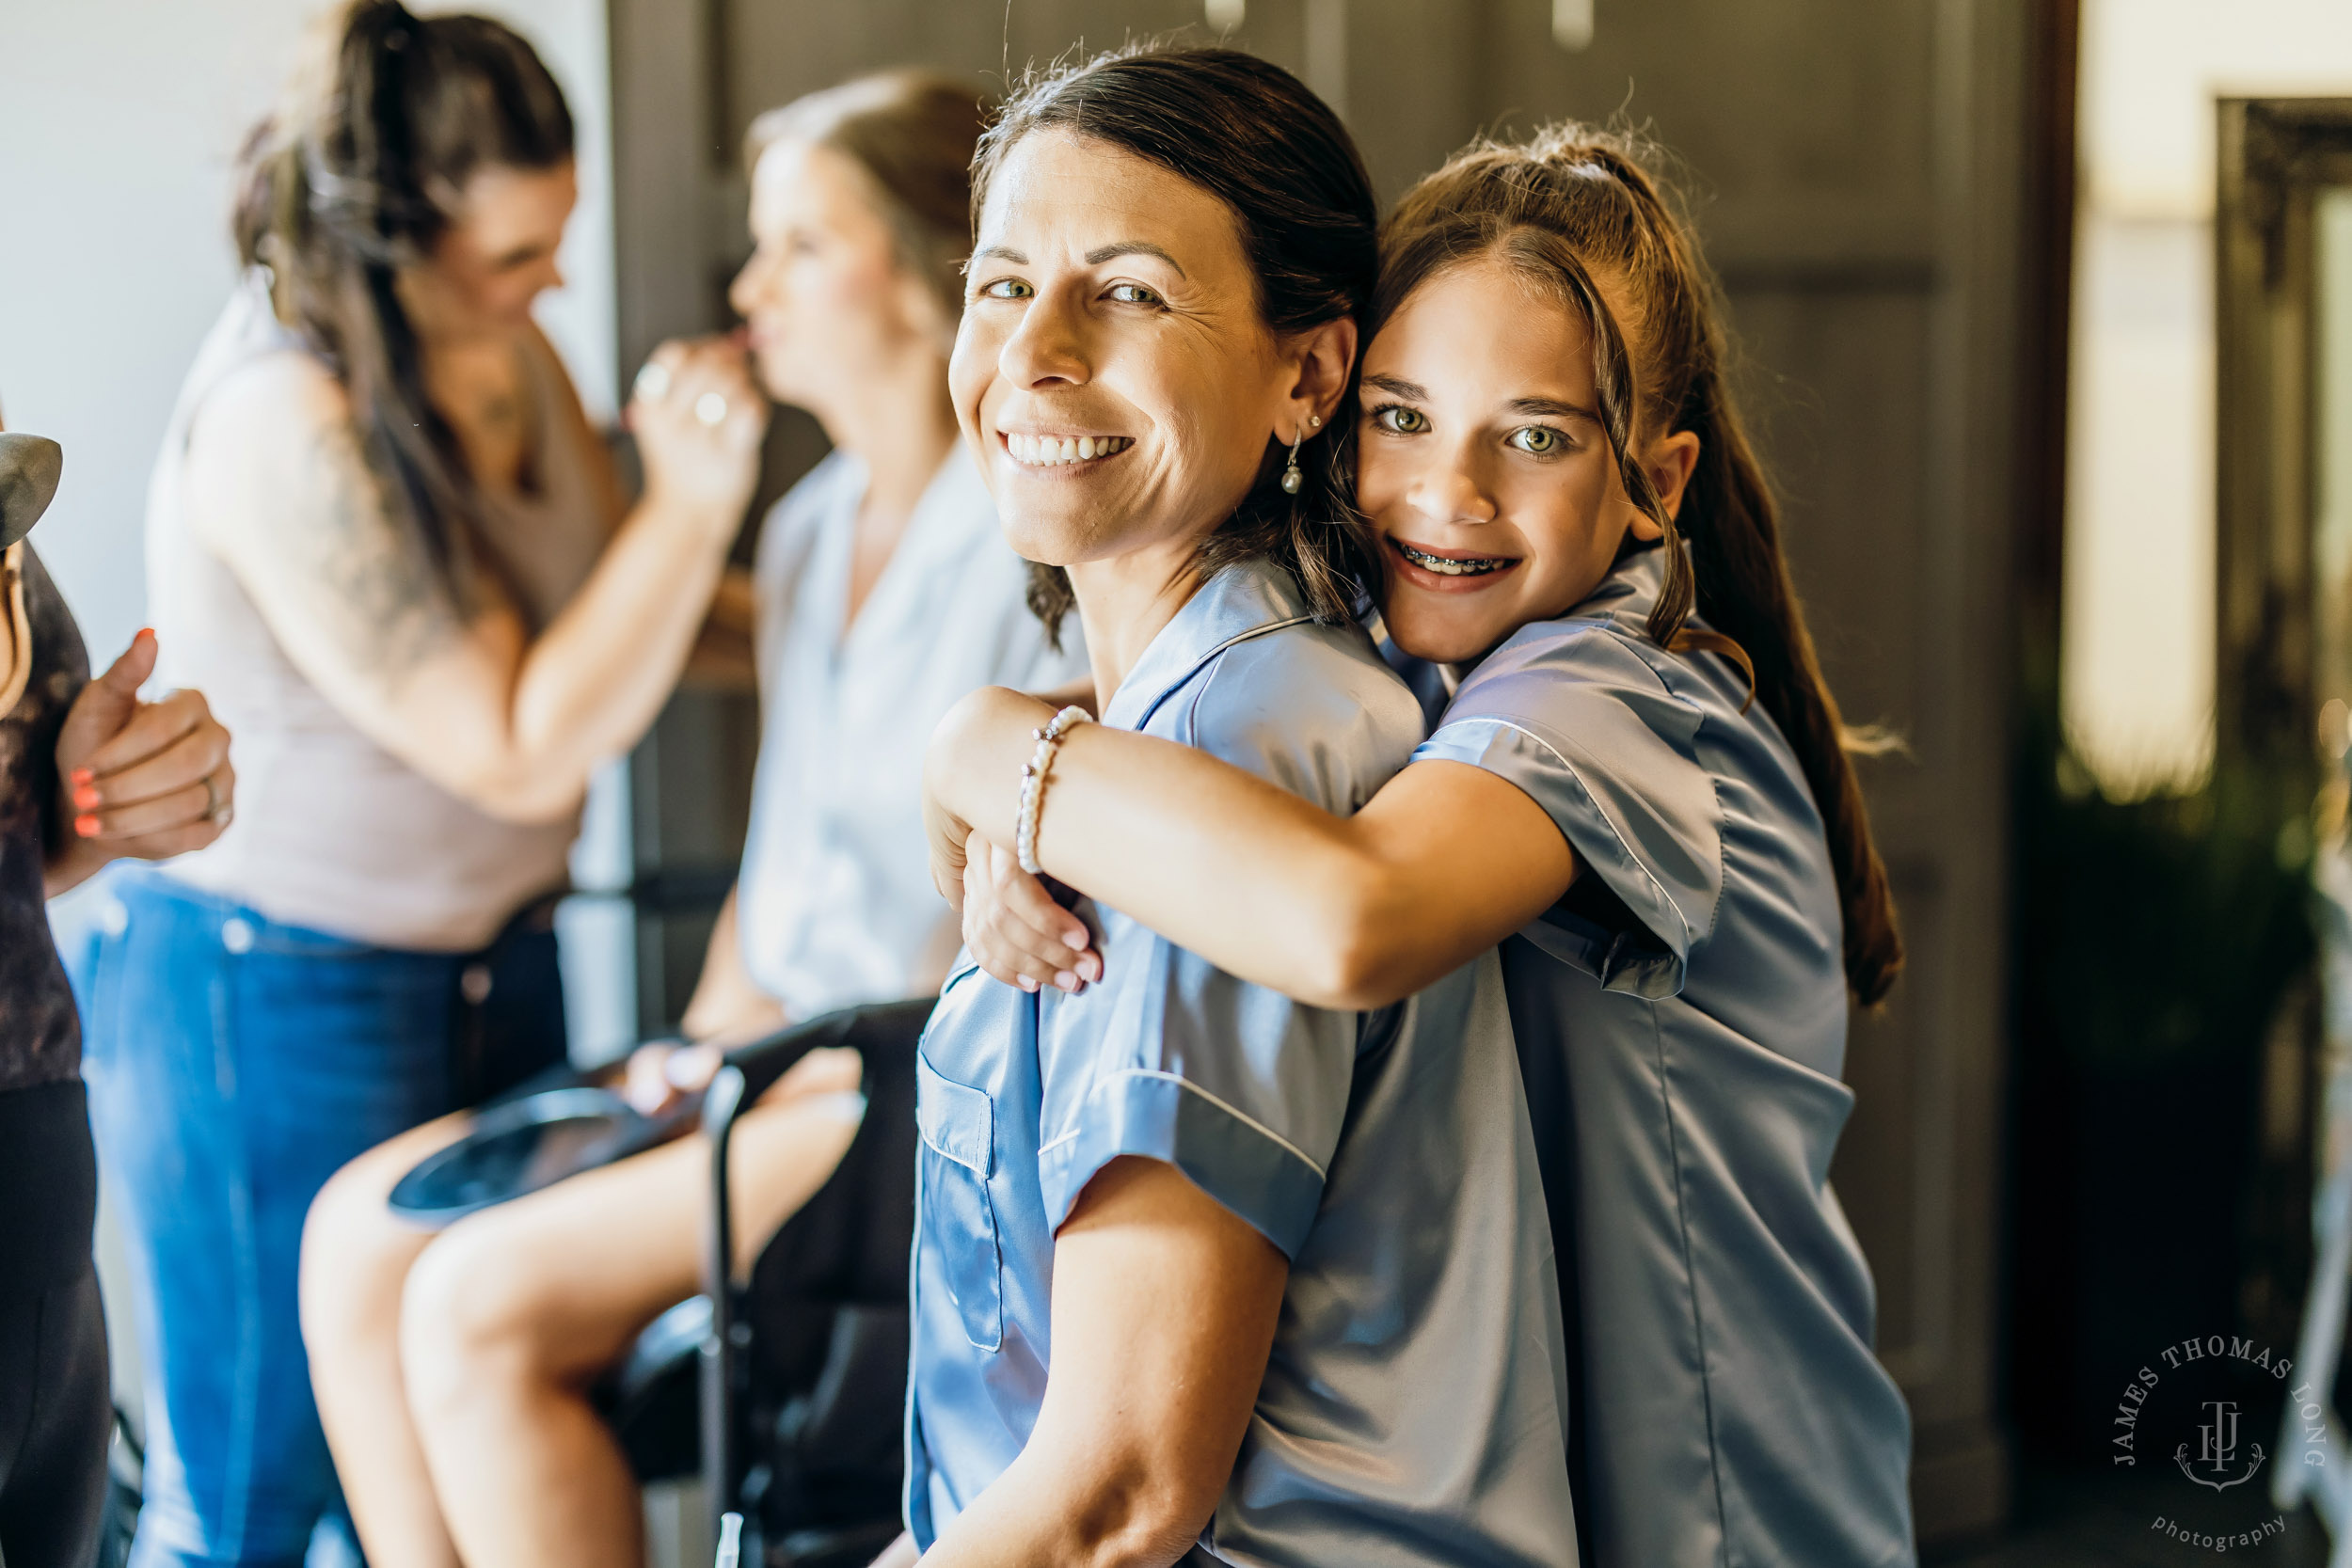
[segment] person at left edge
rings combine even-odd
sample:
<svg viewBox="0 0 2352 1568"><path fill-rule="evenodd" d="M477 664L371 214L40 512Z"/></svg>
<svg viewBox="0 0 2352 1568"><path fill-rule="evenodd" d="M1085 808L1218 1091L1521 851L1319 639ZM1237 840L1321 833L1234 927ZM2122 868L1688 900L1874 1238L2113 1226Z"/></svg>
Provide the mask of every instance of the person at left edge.
<svg viewBox="0 0 2352 1568"><path fill-rule="evenodd" d="M148 629L94 682L75 620L27 540L0 552L0 1560L14 1568L85 1568L95 1560L107 1488L106 1456L112 1417L105 1327L91 1258L97 1176L80 1067L78 1014L49 930L44 900L69 891L116 858L161 859L201 847L218 838L234 807L229 736L199 691L182 690L145 704L136 695L156 663L156 636Z"/></svg>

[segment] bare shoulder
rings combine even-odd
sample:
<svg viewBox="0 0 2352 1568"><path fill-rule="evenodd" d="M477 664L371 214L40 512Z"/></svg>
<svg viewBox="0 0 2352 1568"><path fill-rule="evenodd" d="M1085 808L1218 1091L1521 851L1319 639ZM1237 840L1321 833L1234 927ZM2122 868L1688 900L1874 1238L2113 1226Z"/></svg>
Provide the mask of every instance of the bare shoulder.
<svg viewBox="0 0 2352 1568"><path fill-rule="evenodd" d="M317 647L326 642L389 675L412 667L440 648L463 627L441 570L409 521L388 509L382 484L364 453L347 392L329 372L308 355L290 352L262 356L227 375L208 395L189 428L187 499L190 527L202 546L228 564L282 641Z"/></svg>
<svg viewBox="0 0 2352 1568"><path fill-rule="evenodd" d="M265 503L289 499L289 483L306 470L317 451L351 436L351 404L345 389L327 369L307 354L289 350L261 356L231 371L208 391L192 418L187 433L186 457L192 526L208 547L224 554L246 529L268 526L278 509Z"/></svg>
<svg viewBox="0 0 2352 1568"><path fill-rule="evenodd" d="M190 426L190 446L262 453L283 451L285 436L331 425L349 426L353 415L348 393L334 374L313 356L293 348L259 356L229 372L207 392Z"/></svg>

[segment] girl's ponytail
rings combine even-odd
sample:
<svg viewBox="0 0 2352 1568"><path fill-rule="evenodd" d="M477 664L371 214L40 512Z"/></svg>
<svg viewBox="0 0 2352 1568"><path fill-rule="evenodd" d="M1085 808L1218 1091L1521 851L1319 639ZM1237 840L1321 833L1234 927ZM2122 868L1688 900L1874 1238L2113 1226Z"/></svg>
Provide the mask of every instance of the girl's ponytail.
<svg viewBox="0 0 2352 1568"><path fill-rule="evenodd" d="M1698 465L1685 492L1683 512L1695 520L1689 535L1699 614L1712 627L1748 652L1756 700L1769 712L1799 760L1823 820L1843 911L1844 962L1850 988L1865 1006L1883 1001L1904 963L1904 952L1885 868L1876 847L1851 754L1883 750L1883 744L1846 726L1821 670L1781 547L1776 506L1737 413L1724 398L1719 359L1691 387L1689 428L1701 436Z"/></svg>
<svg viewBox="0 0 2352 1568"><path fill-rule="evenodd" d="M1875 846L1851 753L1883 748L1845 724L1822 674L1781 547L1777 506L1724 384L1725 341L1716 288L1687 225L1627 137L1564 124L1515 146L1483 142L1462 152L1406 194L1383 233L1384 269L1369 328L1375 332L1418 286L1446 267L1490 251L1559 294L1592 325L1597 396L1629 499L1661 527L1666 572L1646 630L1663 647L1720 652L1746 669L1752 689L1795 753L1822 818L1840 895L1846 979L1865 1006L1882 1001L1903 965L1903 948L1883 863ZM1637 432L1687 432L1699 436L1698 459L1677 516L1668 517L1637 457ZM1620 324L1602 297L1595 275L1621 283L1631 319ZM1694 608L1706 629L1684 625Z"/></svg>

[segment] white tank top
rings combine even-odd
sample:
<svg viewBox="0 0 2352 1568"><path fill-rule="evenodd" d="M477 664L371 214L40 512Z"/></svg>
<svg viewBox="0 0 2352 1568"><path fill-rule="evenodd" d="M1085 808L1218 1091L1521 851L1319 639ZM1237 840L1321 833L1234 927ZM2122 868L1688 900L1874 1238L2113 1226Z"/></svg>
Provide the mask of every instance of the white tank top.
<svg viewBox="0 0 2352 1568"><path fill-rule="evenodd" d="M357 730L289 661L230 569L198 542L184 517L183 472L186 437L201 400L230 373L258 358L301 346L272 312L263 278L246 277L199 351L174 410L150 489L147 528L150 601L161 645L160 685L199 689L231 733L238 795L233 824L213 847L170 863L171 876L252 908L272 920L389 948L464 953L485 945L521 907L563 886L578 817L528 826L495 819L421 775ZM512 580L534 632L555 615L591 572L616 521L604 515L577 428L563 414L570 394L559 363L536 345L525 355L537 417L537 494L520 499L485 498L480 531Z"/></svg>

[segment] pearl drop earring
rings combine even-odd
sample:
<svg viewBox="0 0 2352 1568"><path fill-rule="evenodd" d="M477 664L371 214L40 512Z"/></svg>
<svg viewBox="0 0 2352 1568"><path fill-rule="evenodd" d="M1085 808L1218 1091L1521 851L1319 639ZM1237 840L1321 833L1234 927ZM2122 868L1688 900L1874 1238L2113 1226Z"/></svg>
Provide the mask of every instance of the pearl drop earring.
<svg viewBox="0 0 2352 1568"><path fill-rule="evenodd" d="M1280 485L1285 494L1297 495L1303 486L1303 476L1298 462L1298 451L1308 429L1318 429L1323 421L1319 415L1309 415L1306 424L1295 431L1290 452L1288 464L1280 479Z"/></svg>

